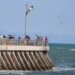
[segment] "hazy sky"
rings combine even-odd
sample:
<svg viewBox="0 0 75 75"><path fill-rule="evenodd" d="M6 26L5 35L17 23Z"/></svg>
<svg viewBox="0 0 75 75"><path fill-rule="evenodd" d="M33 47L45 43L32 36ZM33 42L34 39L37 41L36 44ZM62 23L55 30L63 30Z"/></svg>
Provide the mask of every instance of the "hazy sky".
<svg viewBox="0 0 75 75"><path fill-rule="evenodd" d="M31 12L28 16L28 23L27 25L28 33L41 33L43 35L47 35L51 38L51 42L56 43L74 43L75 45L75 0L0 0L0 33L5 32L12 32L16 33L20 32L24 33L25 29L25 4L28 3L30 5L34 4L34 8L32 12L32 14Z"/></svg>

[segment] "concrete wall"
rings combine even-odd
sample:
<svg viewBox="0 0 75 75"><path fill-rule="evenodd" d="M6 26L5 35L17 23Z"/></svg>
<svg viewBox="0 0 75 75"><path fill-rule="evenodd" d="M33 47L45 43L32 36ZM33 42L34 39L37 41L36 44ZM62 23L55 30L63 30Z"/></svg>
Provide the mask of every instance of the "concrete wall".
<svg viewBox="0 0 75 75"><path fill-rule="evenodd" d="M49 47L47 46L20 46L16 45L18 46L12 45L0 45L0 50L7 50L12 51L10 50L15 51L48 51L49 49Z"/></svg>

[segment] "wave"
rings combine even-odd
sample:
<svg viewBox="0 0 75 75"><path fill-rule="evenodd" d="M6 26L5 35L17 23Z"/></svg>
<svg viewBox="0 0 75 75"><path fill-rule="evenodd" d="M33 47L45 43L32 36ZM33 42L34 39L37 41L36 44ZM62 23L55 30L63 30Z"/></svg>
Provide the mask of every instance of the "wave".
<svg viewBox="0 0 75 75"><path fill-rule="evenodd" d="M57 47L58 50L62 49L58 47Z"/></svg>
<svg viewBox="0 0 75 75"><path fill-rule="evenodd" d="M19 71L11 70L13 71L5 70L1 70L0 73L1 75L4 74L11 74L24 75L29 75L26 73L35 73L36 75L36 72L40 73L38 72L55 72L68 71L75 71L75 68L62 67L55 67L51 70L40 71L23 71L19 70L21 71L17 70Z"/></svg>
<svg viewBox="0 0 75 75"><path fill-rule="evenodd" d="M25 71L17 70L19 71L14 70L10 71L12 70L2 70L1 69L0 74L12 74L23 75L28 75L25 73L29 73L27 72L32 73L32 71Z"/></svg>
<svg viewBox="0 0 75 75"><path fill-rule="evenodd" d="M71 68L65 67L54 67L52 71L56 72L61 71L70 71L75 70L75 68Z"/></svg>
<svg viewBox="0 0 75 75"><path fill-rule="evenodd" d="M75 51L75 49L70 49L71 51Z"/></svg>

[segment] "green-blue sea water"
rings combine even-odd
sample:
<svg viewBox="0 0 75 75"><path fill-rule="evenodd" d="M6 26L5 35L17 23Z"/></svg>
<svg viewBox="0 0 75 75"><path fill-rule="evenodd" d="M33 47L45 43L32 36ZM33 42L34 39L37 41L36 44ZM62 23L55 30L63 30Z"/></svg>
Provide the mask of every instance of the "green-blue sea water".
<svg viewBox="0 0 75 75"><path fill-rule="evenodd" d="M48 52L51 59L55 67L51 70L43 71L0 71L0 75L75 75L75 45L73 44L49 44L50 48L49 52Z"/></svg>

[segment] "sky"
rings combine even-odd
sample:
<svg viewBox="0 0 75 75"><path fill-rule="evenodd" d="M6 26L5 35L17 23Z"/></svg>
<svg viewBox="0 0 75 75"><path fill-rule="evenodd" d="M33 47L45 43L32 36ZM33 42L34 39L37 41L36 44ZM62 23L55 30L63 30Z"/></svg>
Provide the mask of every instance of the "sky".
<svg viewBox="0 0 75 75"><path fill-rule="evenodd" d="M1 34L5 34L12 33L16 35L24 35L25 29L25 8L26 2L29 6L32 5L34 6L33 12L32 10L32 13L29 13L27 19L27 34L31 36L32 37L36 35L37 33L40 37L40 35L44 37L47 36L50 38L50 42L53 43L62 43L75 44L75 0L0 0L0 32Z"/></svg>

